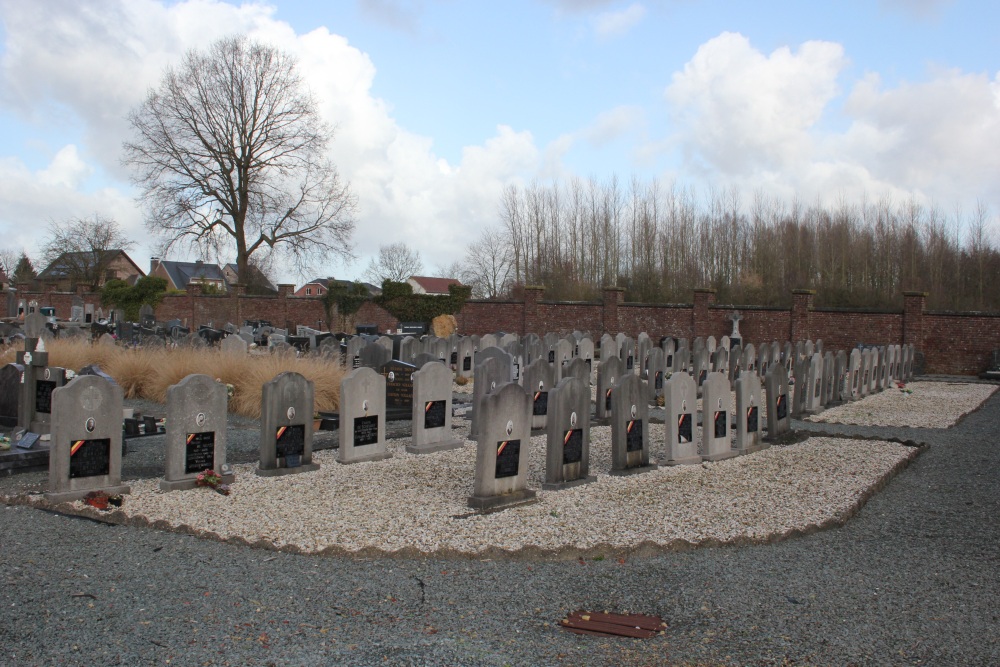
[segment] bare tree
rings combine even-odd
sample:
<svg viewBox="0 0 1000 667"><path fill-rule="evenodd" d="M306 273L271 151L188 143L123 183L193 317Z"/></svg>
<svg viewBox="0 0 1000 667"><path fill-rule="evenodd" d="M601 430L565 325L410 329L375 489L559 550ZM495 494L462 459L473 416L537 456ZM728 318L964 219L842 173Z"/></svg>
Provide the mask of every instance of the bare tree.
<svg viewBox="0 0 1000 667"><path fill-rule="evenodd" d="M305 90L291 55L238 35L215 42L206 52L188 51L178 68L168 70L161 82L127 118L135 136L124 144L124 163L135 170L134 181L140 187L148 229L164 238L164 252L177 243L188 243L206 255L230 255L234 244L239 275L245 275L251 256L277 252L301 271L332 255L344 259L350 258L356 200L325 153L331 133L318 116L315 102Z"/></svg>
<svg viewBox="0 0 1000 667"><path fill-rule="evenodd" d="M49 237L43 249L43 258L47 265L46 271L51 273L50 277L69 281L71 285L83 284L95 289L102 284L106 273L115 259L117 250L130 250L135 244L126 235L116 220L96 214L88 218L76 218L60 222L52 222L49 226Z"/></svg>
<svg viewBox="0 0 1000 667"><path fill-rule="evenodd" d="M485 228L479 239L470 245L459 276L461 281L473 289L473 294L480 298L493 298L507 294L512 284L514 276L514 253L502 230L495 228Z"/></svg>
<svg viewBox="0 0 1000 667"><path fill-rule="evenodd" d="M0 271L8 280L12 280L21 256L24 250L16 250L12 248L2 248L0 251Z"/></svg>
<svg viewBox="0 0 1000 667"><path fill-rule="evenodd" d="M378 257L371 260L364 274L367 279L377 285L381 285L384 280L390 280L396 282L404 282L413 275L419 275L423 268L422 262L417 252L413 251L402 242L380 246Z"/></svg>

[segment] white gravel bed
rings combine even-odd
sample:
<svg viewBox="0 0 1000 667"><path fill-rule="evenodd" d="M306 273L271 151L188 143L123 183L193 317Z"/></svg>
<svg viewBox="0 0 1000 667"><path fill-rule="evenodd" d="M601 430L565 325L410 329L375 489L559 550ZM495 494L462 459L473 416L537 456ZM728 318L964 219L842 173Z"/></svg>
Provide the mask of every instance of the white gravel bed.
<svg viewBox="0 0 1000 667"><path fill-rule="evenodd" d="M627 477L603 475L610 467L610 427L592 428L592 474L597 473L596 482L562 491L538 491L539 502L484 515L472 513L465 503L473 488L475 445L469 441L462 449L419 456L405 453L406 440L389 441L393 459L349 465L335 463L336 452L322 451L313 456L321 466L319 471L280 477L257 477L252 464L236 465L237 479L228 498L206 489L161 493L156 479L134 481L121 511L129 516L229 538L269 542L278 547L295 546L305 552L379 550L477 554L492 547L512 551L533 547L547 551L600 548L632 548L647 543L666 546L678 539L694 544L706 541L763 540L846 518L894 467L916 454L916 450L894 443L816 437L792 446L771 448L751 455L712 464L666 468ZM531 439L529 488L539 489L544 475L544 436ZM663 439L662 425L650 428L653 442Z"/></svg>
<svg viewBox="0 0 1000 667"><path fill-rule="evenodd" d="M976 409L998 389L996 385L945 382L921 381L904 384L905 391L895 387L854 402L847 403L808 417L807 421L868 426L898 426L924 428L947 428L953 425L964 415Z"/></svg>

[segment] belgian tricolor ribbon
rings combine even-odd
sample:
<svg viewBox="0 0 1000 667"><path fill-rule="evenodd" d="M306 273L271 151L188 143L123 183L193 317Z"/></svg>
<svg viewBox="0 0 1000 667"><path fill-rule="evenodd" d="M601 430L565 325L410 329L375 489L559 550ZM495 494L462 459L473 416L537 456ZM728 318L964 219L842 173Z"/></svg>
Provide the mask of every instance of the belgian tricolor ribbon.
<svg viewBox="0 0 1000 667"><path fill-rule="evenodd" d="M75 454L83 445L87 441L83 440L75 441L71 447L70 454L71 456Z"/></svg>
<svg viewBox="0 0 1000 667"><path fill-rule="evenodd" d="M425 407L425 412L427 412L431 409L433 405L433 401L431 402L426 402Z"/></svg>
<svg viewBox="0 0 1000 667"><path fill-rule="evenodd" d="M633 420L629 422L627 428L627 433L630 433L632 429L636 422Z"/></svg>
<svg viewBox="0 0 1000 667"><path fill-rule="evenodd" d="M499 457L502 453L506 447L508 445L509 441L504 441L500 443L499 444L497 450L497 456Z"/></svg>
<svg viewBox="0 0 1000 667"><path fill-rule="evenodd" d="M276 436L276 440L280 440L280 439L288 427L287 426L283 426L278 428Z"/></svg>
<svg viewBox="0 0 1000 667"><path fill-rule="evenodd" d="M564 439L564 446L566 445L572 436L573 432L573 430L569 430L568 432L567 430Z"/></svg>
<svg viewBox="0 0 1000 667"><path fill-rule="evenodd" d="M190 445L193 440L197 434L191 433L193 434L188 434L186 441L186 444Z"/></svg>

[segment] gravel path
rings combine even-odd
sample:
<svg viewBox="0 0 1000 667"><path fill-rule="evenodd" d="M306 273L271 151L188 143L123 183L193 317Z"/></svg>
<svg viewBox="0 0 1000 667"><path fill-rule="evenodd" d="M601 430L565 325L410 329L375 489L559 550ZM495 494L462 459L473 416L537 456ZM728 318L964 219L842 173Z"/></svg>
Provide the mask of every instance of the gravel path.
<svg viewBox="0 0 1000 667"><path fill-rule="evenodd" d="M931 446L844 526L764 546L709 548L666 554L589 554L586 560L529 559L308 557L250 548L153 530L101 524L21 506L0 507L0 606L8 611L0 630L0 665L334 665L915 665L1000 665L1000 628L994 603L1000 593L997 547L1000 542L997 431L1000 426L1000 397L996 394L950 429L884 428L798 422L794 426L814 432L911 439ZM650 641L573 636L554 625L576 608L659 614L670 624L665 634ZM233 426L231 461L252 460L257 452L247 430ZM127 466L154 468L151 439L128 453Z"/></svg>

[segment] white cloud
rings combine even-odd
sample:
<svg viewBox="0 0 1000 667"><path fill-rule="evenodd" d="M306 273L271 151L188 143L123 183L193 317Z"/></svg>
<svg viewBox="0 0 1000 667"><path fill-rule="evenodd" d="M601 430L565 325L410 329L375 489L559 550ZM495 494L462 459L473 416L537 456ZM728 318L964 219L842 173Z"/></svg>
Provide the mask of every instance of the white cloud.
<svg viewBox="0 0 1000 667"><path fill-rule="evenodd" d="M622 10L603 12L596 17L593 22L595 32L600 39L608 39L621 36L625 34L645 17L646 13L645 7L638 3L634 3Z"/></svg>

